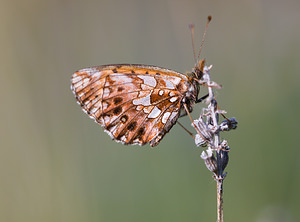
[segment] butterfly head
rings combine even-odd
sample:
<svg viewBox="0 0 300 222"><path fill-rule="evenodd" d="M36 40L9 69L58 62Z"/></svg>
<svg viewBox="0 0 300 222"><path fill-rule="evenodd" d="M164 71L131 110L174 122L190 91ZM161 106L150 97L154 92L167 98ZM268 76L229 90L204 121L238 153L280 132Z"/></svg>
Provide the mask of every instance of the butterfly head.
<svg viewBox="0 0 300 222"><path fill-rule="evenodd" d="M195 104L198 99L198 95L200 91L200 85L199 81L203 76L203 71L205 64L205 60L203 59L198 62L197 63L192 71L193 72L187 73L188 79L187 86L187 90L185 94L185 97L182 102L186 104L189 110L189 112L192 112L194 104Z"/></svg>
<svg viewBox="0 0 300 222"><path fill-rule="evenodd" d="M194 76L194 78L197 78L195 79L200 80L203 76L203 71L205 64L205 59L203 59L199 61L194 68L193 72L192 72Z"/></svg>

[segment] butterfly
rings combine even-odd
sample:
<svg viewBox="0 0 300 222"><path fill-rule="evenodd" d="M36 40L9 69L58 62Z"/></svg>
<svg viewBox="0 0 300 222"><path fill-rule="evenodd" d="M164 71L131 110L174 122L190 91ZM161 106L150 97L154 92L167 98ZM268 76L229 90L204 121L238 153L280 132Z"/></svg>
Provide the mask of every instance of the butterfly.
<svg viewBox="0 0 300 222"><path fill-rule="evenodd" d="M188 113L192 112L194 104L202 101L198 97L200 86L199 80L202 78L205 59L197 62L192 72L184 74L168 69L150 65L128 64L117 64L97 66L78 70L72 75L71 82L71 88L78 102L85 113L103 127L106 132L116 141L126 144L135 144L144 145L148 143L152 147L156 146L175 124L180 117Z"/></svg>

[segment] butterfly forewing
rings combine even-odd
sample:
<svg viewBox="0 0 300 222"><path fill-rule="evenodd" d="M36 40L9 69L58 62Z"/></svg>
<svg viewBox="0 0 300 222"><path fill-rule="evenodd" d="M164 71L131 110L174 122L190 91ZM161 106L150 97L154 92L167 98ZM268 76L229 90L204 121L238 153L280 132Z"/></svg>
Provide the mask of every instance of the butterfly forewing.
<svg viewBox="0 0 300 222"><path fill-rule="evenodd" d="M163 137L171 128L176 122L179 116L183 98L188 90L188 78L183 74L170 70L154 66L140 65L106 65L79 70L73 74L71 88L83 110L98 123L103 126L106 132L114 139L122 142L126 144L136 144L143 145L148 143L152 146L157 145Z"/></svg>

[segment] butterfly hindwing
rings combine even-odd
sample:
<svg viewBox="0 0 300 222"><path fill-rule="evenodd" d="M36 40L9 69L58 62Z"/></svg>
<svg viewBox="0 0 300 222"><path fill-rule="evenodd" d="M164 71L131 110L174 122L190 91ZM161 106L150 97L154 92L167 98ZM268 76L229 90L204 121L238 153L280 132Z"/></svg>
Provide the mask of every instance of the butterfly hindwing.
<svg viewBox="0 0 300 222"><path fill-rule="evenodd" d="M95 67L80 70L74 73L71 80L72 84L71 88L83 110L98 123L103 126L106 132L114 139L122 142L126 144L136 144L143 145L149 142L151 146L157 145L163 137L171 128L176 122L180 114L181 102L187 90L187 77L180 73L174 71L153 66L139 65L107 65L103 66Z"/></svg>

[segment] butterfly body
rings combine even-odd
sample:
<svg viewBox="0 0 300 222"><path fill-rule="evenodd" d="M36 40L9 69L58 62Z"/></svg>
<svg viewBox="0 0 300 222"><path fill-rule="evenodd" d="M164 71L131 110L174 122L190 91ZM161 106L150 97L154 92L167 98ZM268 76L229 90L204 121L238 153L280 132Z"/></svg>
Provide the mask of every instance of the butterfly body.
<svg viewBox="0 0 300 222"><path fill-rule="evenodd" d="M152 147L157 145L165 135L170 130L182 113L184 103L190 113L197 100L200 86L197 80L201 79L204 63L202 59L195 67L193 72L187 75L171 70L154 66L145 65L127 64L106 65L82 69L74 73L71 80L71 88L78 102L86 113L104 128L104 129L114 140L127 144L136 144L143 145L149 143Z"/></svg>

